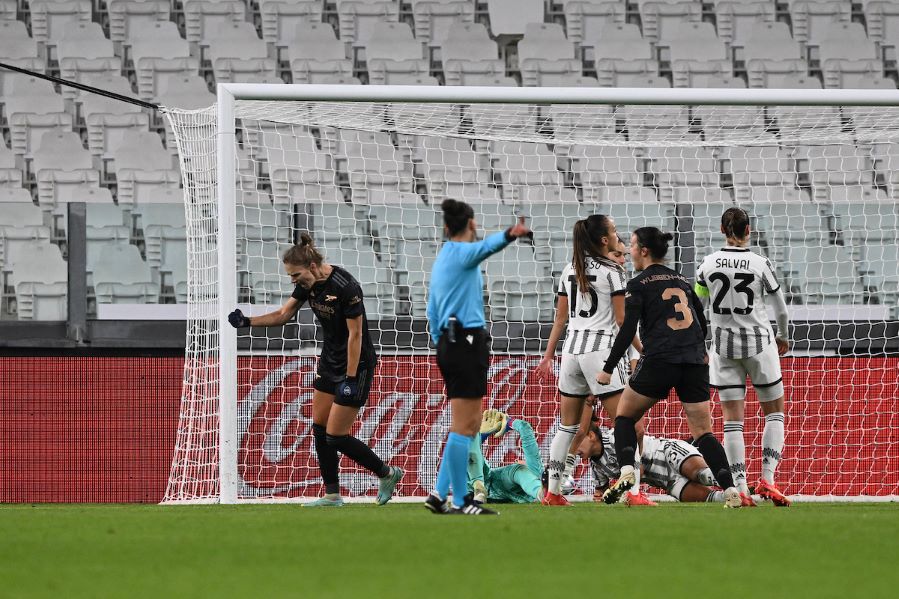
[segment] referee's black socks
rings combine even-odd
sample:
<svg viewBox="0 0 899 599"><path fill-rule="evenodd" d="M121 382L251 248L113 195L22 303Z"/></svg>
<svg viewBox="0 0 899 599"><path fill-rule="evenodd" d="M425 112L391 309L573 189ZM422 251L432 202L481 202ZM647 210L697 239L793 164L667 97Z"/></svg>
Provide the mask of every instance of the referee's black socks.
<svg viewBox="0 0 899 599"><path fill-rule="evenodd" d="M339 494L340 492L338 471L339 467L339 456L336 449L327 443L326 427L318 424L312 424L312 430L314 441L314 445L326 494Z"/></svg>
<svg viewBox="0 0 899 599"><path fill-rule="evenodd" d="M634 466L635 454L637 446L637 436L635 427L636 421L631 418L623 416L617 416L615 420L615 426L614 430L616 455L619 466Z"/></svg>
<svg viewBox="0 0 899 599"><path fill-rule="evenodd" d="M734 482L725 450L716 437L710 432L701 436L696 440L695 444L713 473L719 485L725 490L734 486Z"/></svg>
<svg viewBox="0 0 899 599"><path fill-rule="evenodd" d="M390 469L367 445L351 435L346 435L336 436L328 434L327 439L328 445L345 455L361 466L370 471L380 478L382 478L390 474Z"/></svg>

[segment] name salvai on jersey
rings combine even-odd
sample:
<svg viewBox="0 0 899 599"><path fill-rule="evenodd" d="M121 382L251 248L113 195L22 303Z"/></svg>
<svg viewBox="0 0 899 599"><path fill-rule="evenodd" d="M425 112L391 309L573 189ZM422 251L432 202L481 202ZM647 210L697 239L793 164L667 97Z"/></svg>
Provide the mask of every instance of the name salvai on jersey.
<svg viewBox="0 0 899 599"><path fill-rule="evenodd" d="M761 353L774 340L774 333L770 324L764 300L764 295L776 293L780 287L771 262L765 257L746 248L727 247L714 252L705 258L697 270L697 283L709 290L710 320L714 350L720 355L732 359L744 359Z"/></svg>
<svg viewBox="0 0 899 599"><path fill-rule="evenodd" d="M627 281L625 272L612 261L600 258L596 259L588 257L585 261L586 276L590 286L586 289L579 289L576 273L572 263L565 266L558 282L557 295L568 297L569 315L566 339L562 351L569 354L582 354L611 348L618 331L611 300L612 296L624 294Z"/></svg>

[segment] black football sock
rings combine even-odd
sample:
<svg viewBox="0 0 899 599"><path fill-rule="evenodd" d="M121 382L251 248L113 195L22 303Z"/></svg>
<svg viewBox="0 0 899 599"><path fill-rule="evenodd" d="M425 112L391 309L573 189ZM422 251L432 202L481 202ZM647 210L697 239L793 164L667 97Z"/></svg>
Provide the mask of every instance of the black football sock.
<svg viewBox="0 0 899 599"><path fill-rule="evenodd" d="M634 466L635 454L637 446L637 436L635 426L636 423L634 419L622 416L618 416L615 420L615 427L614 431L615 439L615 447L617 460L620 467L627 466Z"/></svg>
<svg viewBox="0 0 899 599"><path fill-rule="evenodd" d="M339 473L339 456L337 450L327 443L325 426L313 424L312 429L314 440L314 445L318 460L321 474L325 487L325 494L340 494L338 471Z"/></svg>
<svg viewBox="0 0 899 599"><path fill-rule="evenodd" d="M706 433L697 439L696 445L719 484L724 490L734 486L733 478L724 448L712 433Z"/></svg>
<svg viewBox="0 0 899 599"><path fill-rule="evenodd" d="M390 468L365 444L358 439L350 435L335 436L328 434L327 441L330 446L351 459L355 462L373 473L380 478L387 476L390 472Z"/></svg>

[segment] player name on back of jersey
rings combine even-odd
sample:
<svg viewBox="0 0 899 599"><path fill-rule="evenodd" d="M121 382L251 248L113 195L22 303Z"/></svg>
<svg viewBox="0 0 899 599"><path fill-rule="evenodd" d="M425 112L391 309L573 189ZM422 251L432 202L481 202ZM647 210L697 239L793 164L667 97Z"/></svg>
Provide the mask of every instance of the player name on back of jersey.
<svg viewBox="0 0 899 599"><path fill-rule="evenodd" d="M728 268L738 270L750 270L750 260L745 258L740 258L720 257L715 259L715 268Z"/></svg>

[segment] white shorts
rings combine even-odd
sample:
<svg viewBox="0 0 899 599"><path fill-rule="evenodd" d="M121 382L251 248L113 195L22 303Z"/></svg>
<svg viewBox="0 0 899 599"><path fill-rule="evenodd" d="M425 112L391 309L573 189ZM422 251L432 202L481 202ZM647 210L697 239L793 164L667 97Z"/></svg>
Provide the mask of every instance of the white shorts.
<svg viewBox="0 0 899 599"><path fill-rule="evenodd" d="M732 359L721 356L714 352L710 352L710 382L712 387L716 387L721 401L745 400L746 392L746 378L748 374L760 402L775 400L784 395L780 358L775 343L769 343L760 354L745 359Z"/></svg>
<svg viewBox="0 0 899 599"><path fill-rule="evenodd" d="M620 362L613 373L609 385L601 385L596 380L597 375L601 372L610 353L611 349L577 355L573 354L562 354L559 378L559 390L562 395L573 397L586 397L591 394L601 400L622 391L625 386L627 378L627 372L624 359Z"/></svg>
<svg viewBox="0 0 899 599"><path fill-rule="evenodd" d="M650 485L665 489L669 495L679 500L684 488L691 481L681 473L684 462L690 458L701 455L697 448L685 441L670 439L653 439L649 444L644 436L644 449L641 461L644 469L643 481Z"/></svg>

